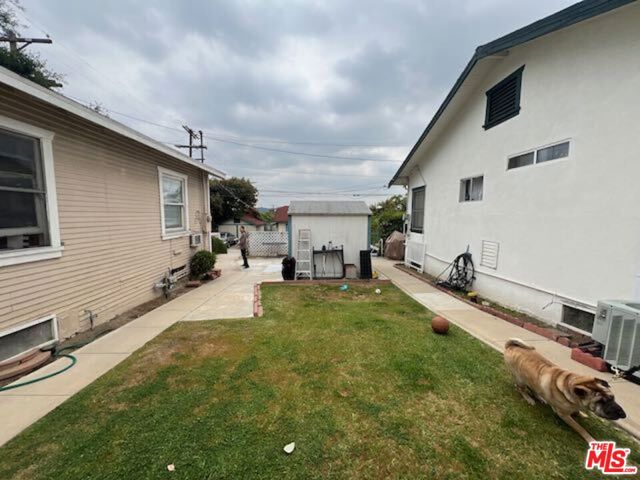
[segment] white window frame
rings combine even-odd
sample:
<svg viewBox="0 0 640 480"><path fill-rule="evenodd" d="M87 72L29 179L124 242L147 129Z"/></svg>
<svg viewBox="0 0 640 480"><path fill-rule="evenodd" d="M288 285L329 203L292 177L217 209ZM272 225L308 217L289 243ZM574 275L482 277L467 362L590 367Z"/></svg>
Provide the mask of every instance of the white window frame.
<svg viewBox="0 0 640 480"><path fill-rule="evenodd" d="M159 193L160 203L161 221L162 239L165 240L182 237L190 235L189 220L188 193L188 176L162 167L158 167L158 173ZM184 223L183 228L177 229L167 229L165 225L164 200L163 189L163 178L165 176L177 179L183 182L183 194L184 198L183 211L183 219Z"/></svg>
<svg viewBox="0 0 640 480"><path fill-rule="evenodd" d="M422 185L411 188L411 203L409 207L410 216L409 227L410 232L418 234L424 234L424 222L425 218L426 198L426 185ZM422 207L417 211L421 212L422 218L422 226L420 230L414 229L413 224L415 219L414 210L414 201L416 190L421 190L423 198Z"/></svg>
<svg viewBox="0 0 640 480"><path fill-rule="evenodd" d="M55 133L0 115L0 128L5 130L37 139L40 143L44 184L45 182L45 198L47 218L47 225L50 242L50 246L27 248L16 250L0 251L0 267L24 263L58 258L62 256L63 247L60 239L59 222L52 143Z"/></svg>
<svg viewBox="0 0 640 480"><path fill-rule="evenodd" d="M485 184L484 179L484 173L480 174L466 177L460 179L459 183L458 198L458 203L462 204L471 203L482 202L484 199L484 188ZM461 198L461 191L463 183L467 181L471 181L471 186L473 189L473 180L478 178L482 178L482 187L481 198L477 199L472 199L466 200Z"/></svg>
<svg viewBox="0 0 640 480"><path fill-rule="evenodd" d="M554 163L560 161L565 161L571 158L574 147L573 141L570 137L562 140L544 145L515 154L511 155L507 157L506 168L508 172L524 169L531 167ZM569 146L569 151L567 156L541 162L538 162L538 151L547 148L563 144L568 142ZM528 154L532 152L534 156L532 164L514 168L509 168L509 163L511 159L522 155Z"/></svg>

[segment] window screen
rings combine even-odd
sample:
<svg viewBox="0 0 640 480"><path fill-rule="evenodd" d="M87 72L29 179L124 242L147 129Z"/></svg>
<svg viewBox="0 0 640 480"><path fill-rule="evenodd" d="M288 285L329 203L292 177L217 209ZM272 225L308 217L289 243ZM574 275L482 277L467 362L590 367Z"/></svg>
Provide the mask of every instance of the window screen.
<svg viewBox="0 0 640 480"><path fill-rule="evenodd" d="M171 233L182 232L187 229L186 215L187 183L187 177L181 174L160 170L161 183L161 196L164 222L162 226L165 233Z"/></svg>
<svg viewBox="0 0 640 480"><path fill-rule="evenodd" d="M593 313L581 310L565 305L563 305L562 323L587 332L592 332L595 316Z"/></svg>
<svg viewBox="0 0 640 480"><path fill-rule="evenodd" d="M524 66L510 75L486 92L487 100L484 129L488 129L501 123L517 115L520 110L521 82Z"/></svg>
<svg viewBox="0 0 640 480"><path fill-rule="evenodd" d="M567 157L569 154L569 142L566 142L559 144L537 150L536 159L536 163L539 163L557 159Z"/></svg>
<svg viewBox="0 0 640 480"><path fill-rule="evenodd" d="M44 246L49 245L49 235L46 208L46 192L40 146L40 140L8 131L0 130L0 249L10 250Z"/></svg>
<svg viewBox="0 0 640 480"><path fill-rule="evenodd" d="M417 233L423 233L424 225L424 216L425 194L425 186L412 189L411 227L411 231Z"/></svg>
<svg viewBox="0 0 640 480"><path fill-rule="evenodd" d="M534 159L535 153L533 152L529 152L524 154L509 158L508 165L508 169L512 169L530 165L534 163Z"/></svg>

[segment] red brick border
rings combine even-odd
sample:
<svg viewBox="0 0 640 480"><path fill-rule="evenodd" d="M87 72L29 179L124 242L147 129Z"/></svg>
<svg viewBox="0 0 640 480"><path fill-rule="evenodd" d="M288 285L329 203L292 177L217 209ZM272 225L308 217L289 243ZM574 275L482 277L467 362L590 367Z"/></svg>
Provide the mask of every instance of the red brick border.
<svg viewBox="0 0 640 480"><path fill-rule="evenodd" d="M600 372L608 372L609 370L607 363L602 358L593 356L590 353L584 352L578 348L573 348L571 351L571 359L572 359L589 367Z"/></svg>
<svg viewBox="0 0 640 480"><path fill-rule="evenodd" d="M261 294L260 283L256 283L254 286L253 312L253 317L261 317L263 314L263 308L261 300Z"/></svg>

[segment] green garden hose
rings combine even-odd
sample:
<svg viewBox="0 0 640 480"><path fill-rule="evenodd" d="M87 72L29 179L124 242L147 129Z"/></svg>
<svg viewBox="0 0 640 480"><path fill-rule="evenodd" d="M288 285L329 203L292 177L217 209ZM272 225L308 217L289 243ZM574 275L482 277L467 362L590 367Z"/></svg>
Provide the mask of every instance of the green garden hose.
<svg viewBox="0 0 640 480"><path fill-rule="evenodd" d="M77 359L74 355L60 353L66 350L73 350L79 348L88 344L100 337L114 330L112 328L108 328L86 341L68 345L62 348L50 347L54 351L53 355L54 359L63 358L61 357L68 358L71 362L63 368L55 372L23 382L11 384L6 386L0 387L0 392L9 390L21 387L45 380L60 374L70 369L77 363Z"/></svg>
<svg viewBox="0 0 640 480"><path fill-rule="evenodd" d="M13 389L35 383L52 377L60 374L66 371L72 367L77 363L77 358L70 354L60 354L55 356L55 358L60 358L64 357L70 359L71 363L67 365L63 368L59 370L43 376L39 377L26 381L5 386L0 388L0 392Z"/></svg>

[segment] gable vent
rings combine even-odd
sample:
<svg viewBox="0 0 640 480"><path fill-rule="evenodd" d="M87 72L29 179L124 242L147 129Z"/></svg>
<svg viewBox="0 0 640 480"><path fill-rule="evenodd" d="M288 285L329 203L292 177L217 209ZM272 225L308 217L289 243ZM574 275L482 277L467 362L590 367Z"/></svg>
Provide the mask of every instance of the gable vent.
<svg viewBox="0 0 640 480"><path fill-rule="evenodd" d="M501 123L517 115L520 110L520 97L522 73L524 66L523 66L486 92L487 100L485 123L484 128L488 129Z"/></svg>

